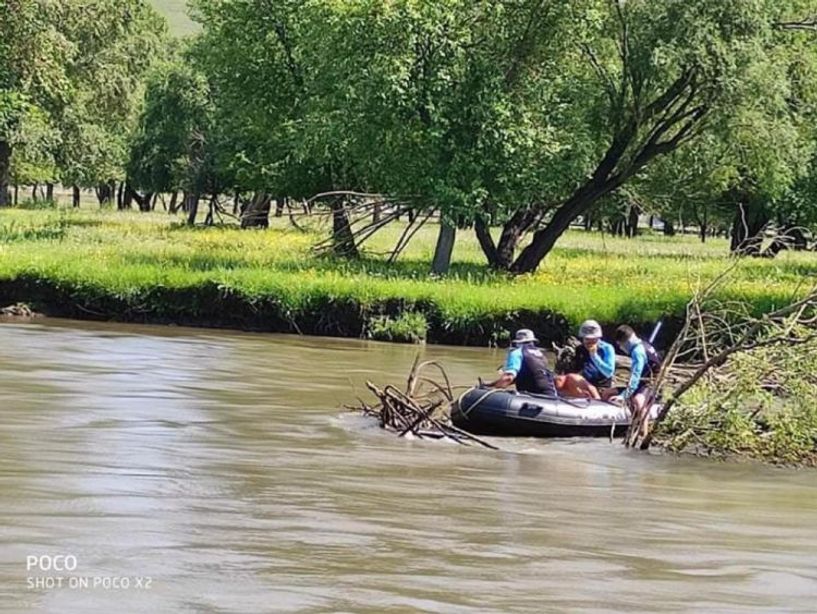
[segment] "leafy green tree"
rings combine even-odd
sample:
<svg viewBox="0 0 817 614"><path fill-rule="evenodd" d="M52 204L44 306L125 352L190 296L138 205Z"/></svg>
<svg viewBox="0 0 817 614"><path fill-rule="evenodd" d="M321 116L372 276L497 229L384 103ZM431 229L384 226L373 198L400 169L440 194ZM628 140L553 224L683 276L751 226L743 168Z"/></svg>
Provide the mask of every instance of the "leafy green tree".
<svg viewBox="0 0 817 614"><path fill-rule="evenodd" d="M542 192L561 184L562 166L576 164L578 146L569 157L563 144L571 138L572 125L550 121L552 87L539 65L557 66L564 55L558 33L568 15L565 8L533 1L470 2L455 0L431 3L408 0L386 3L371 1L337 3L343 7L321 19L325 52L309 57L321 79L307 105L307 129L312 145L343 152L349 176L370 190L413 201L418 212L440 211L443 220L432 269L443 273L448 267L456 227L478 223L483 246L493 265L511 264L501 242L497 247L485 229L487 221L509 216L530 205ZM565 75L569 74L569 63L561 62Z"/></svg>
<svg viewBox="0 0 817 614"><path fill-rule="evenodd" d="M36 3L26 0L0 0L0 206L8 204L12 154L15 146L25 140L24 122L28 118L36 122L41 118L45 108L64 99L69 88L65 59L73 54L72 44L56 28L61 16L60 2L45 0Z"/></svg>
<svg viewBox="0 0 817 614"><path fill-rule="evenodd" d="M714 3L703 0L684 2L609 1L575 3L585 29L579 36L573 35L587 69L583 78L593 93L585 106L587 121L604 145L603 155L586 170L572 194L555 208L546 226L534 234L531 244L523 250L512 268L519 273L534 270L574 219L593 208L602 197L633 179L637 173L658 159L692 142L722 118L731 116L740 108L749 109L764 120L779 111L778 106L763 107L761 91L777 94L788 89L790 74L787 59L790 40L775 27L782 15L793 9L790 3L738 0Z"/></svg>
<svg viewBox="0 0 817 614"><path fill-rule="evenodd" d="M128 132L126 121L132 117L141 97L138 84L147 66L156 55L164 28L163 22L144 0L37 0L0 0L0 204L6 204L13 149L26 139L26 118L40 123L44 117L54 134L52 158L67 180L79 182L86 178L94 160L106 167L114 157L121 166L124 140ZM104 150L90 160L88 152Z"/></svg>
<svg viewBox="0 0 817 614"><path fill-rule="evenodd" d="M776 198L800 173L791 155L803 137L799 70L805 36L784 25L810 13L813 3L803 0L650 1L590 0L562 4L525 0L423 2L419 0L327 0L308 2L256 0L198 0L194 3L204 29L195 55L213 91L215 121L224 135L215 154L218 167L241 188L299 197L327 191L360 189L412 200L419 211L441 211L443 224L434 268L446 269L456 227L473 224L491 265L521 273L534 270L574 219L592 212L620 187L637 193L636 181L657 162L711 134L732 148L727 119L737 116L787 145L779 163L762 163L762 148L739 145L729 159L730 194L742 186L763 186L756 192ZM703 191L721 181L689 169ZM529 245L516 257L523 236L536 229ZM504 226L496 242L488 229L491 223Z"/></svg>
<svg viewBox="0 0 817 614"><path fill-rule="evenodd" d="M29 108L22 118L15 133L14 146L10 162L10 179L15 187L15 196L20 185L35 185L40 183L57 181L58 173L54 153L58 146L59 135L44 113L33 108Z"/></svg>
<svg viewBox="0 0 817 614"><path fill-rule="evenodd" d="M191 225L195 220L199 199L203 193L215 194L220 189L214 159L216 147L213 120L213 107L208 83L205 77L188 64L178 61L167 65L153 75L147 87L144 106L132 144L128 166L128 175L136 186L151 193L183 190L185 194L185 205Z"/></svg>
<svg viewBox="0 0 817 614"><path fill-rule="evenodd" d="M87 188L125 179L124 167L127 159L128 147L144 97L146 76L150 68L164 56L168 40L165 21L143 0L95 0L91 3L83 2L69 3L70 10L64 28L71 39L76 41L76 56L82 60L69 64L68 74L72 84L70 96L53 114L61 135L61 143L56 153L62 181L67 184Z"/></svg>

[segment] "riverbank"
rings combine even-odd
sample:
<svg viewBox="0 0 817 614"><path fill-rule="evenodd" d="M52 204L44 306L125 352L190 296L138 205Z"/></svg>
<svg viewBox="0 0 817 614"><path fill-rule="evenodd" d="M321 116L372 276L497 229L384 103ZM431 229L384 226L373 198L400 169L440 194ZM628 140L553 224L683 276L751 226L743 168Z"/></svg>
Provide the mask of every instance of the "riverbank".
<svg viewBox="0 0 817 614"><path fill-rule="evenodd" d="M427 275L436 229L425 229L397 263L389 265L381 254L350 262L316 257L309 249L321 236L288 228L284 220L276 220L267 231L242 231L235 227L189 228L166 214L87 210L33 210L0 209L0 304L25 302L46 315L86 319L173 324L462 345L504 344L512 330L525 325L536 330L543 342L561 342L584 318L593 317L608 325L626 322L648 326L660 317L679 317L695 285L724 269L727 247L721 239L702 245L692 237L645 236L631 241L577 231L569 233L537 273L515 279L486 269L474 237L463 231L458 239L451 275L438 280ZM744 301L758 314L786 302L797 293L802 277L817 274L817 257L809 253L790 253L773 260L751 260L741 266L723 299ZM369 249L382 253L395 243L400 228L393 228L376 237Z"/></svg>

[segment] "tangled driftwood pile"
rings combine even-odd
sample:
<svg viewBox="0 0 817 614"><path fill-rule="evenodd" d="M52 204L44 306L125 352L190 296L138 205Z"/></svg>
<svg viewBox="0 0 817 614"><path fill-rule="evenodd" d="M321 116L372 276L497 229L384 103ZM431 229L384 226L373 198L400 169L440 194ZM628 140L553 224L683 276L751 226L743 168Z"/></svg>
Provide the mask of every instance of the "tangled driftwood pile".
<svg viewBox="0 0 817 614"><path fill-rule="evenodd" d="M25 303L16 303L16 304L1 308L0 309L0 315L10 317L29 318L38 317L42 314L38 313Z"/></svg>
<svg viewBox="0 0 817 614"><path fill-rule="evenodd" d="M452 424L450 418L451 405L456 401L450 381L442 365L434 361L420 362L417 358L409 375L405 392L390 384L380 388L368 380L367 387L378 401L374 406L360 399L360 405L349 409L377 418L381 427L402 437L441 439L451 440L463 445L479 445L493 449L497 447L476 437ZM439 371L442 380L438 381L422 374L430 367Z"/></svg>

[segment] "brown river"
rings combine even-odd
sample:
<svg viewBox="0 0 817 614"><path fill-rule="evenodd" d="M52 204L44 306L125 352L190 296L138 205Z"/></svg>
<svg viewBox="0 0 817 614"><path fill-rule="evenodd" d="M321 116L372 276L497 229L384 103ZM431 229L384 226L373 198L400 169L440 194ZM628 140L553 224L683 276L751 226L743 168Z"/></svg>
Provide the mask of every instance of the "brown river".
<svg viewBox="0 0 817 614"><path fill-rule="evenodd" d="M437 442L398 440L339 407L365 394L364 380L403 381L417 352L416 347L331 339L41 320L30 323L0 323L0 611L65 613L176 612L817 612L817 473L630 452L604 441L492 440L505 450L497 452ZM422 354L442 360L459 384L491 375L502 359L502 351L427 346Z"/></svg>

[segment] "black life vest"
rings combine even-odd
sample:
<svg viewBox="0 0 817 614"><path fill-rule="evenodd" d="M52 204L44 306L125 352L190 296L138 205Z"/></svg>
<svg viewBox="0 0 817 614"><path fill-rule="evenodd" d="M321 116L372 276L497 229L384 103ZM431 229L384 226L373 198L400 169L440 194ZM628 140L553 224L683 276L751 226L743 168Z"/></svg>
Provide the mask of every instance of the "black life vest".
<svg viewBox="0 0 817 614"><path fill-rule="evenodd" d="M518 391L552 396L556 397L556 391L553 374L549 369L546 356L539 348L531 345L522 348L522 366L514 381Z"/></svg>
<svg viewBox="0 0 817 614"><path fill-rule="evenodd" d="M645 350L647 358L647 361L642 372L642 378L652 377L657 375L659 373L662 363L662 358L658 351L648 342L642 340L641 342Z"/></svg>
<svg viewBox="0 0 817 614"><path fill-rule="evenodd" d="M589 352L583 344L576 348L576 352L574 364L574 370L571 372L581 373L589 362L591 362L591 357ZM589 380L589 383L599 388L607 388L612 386L613 378L603 378L599 372L599 377Z"/></svg>

